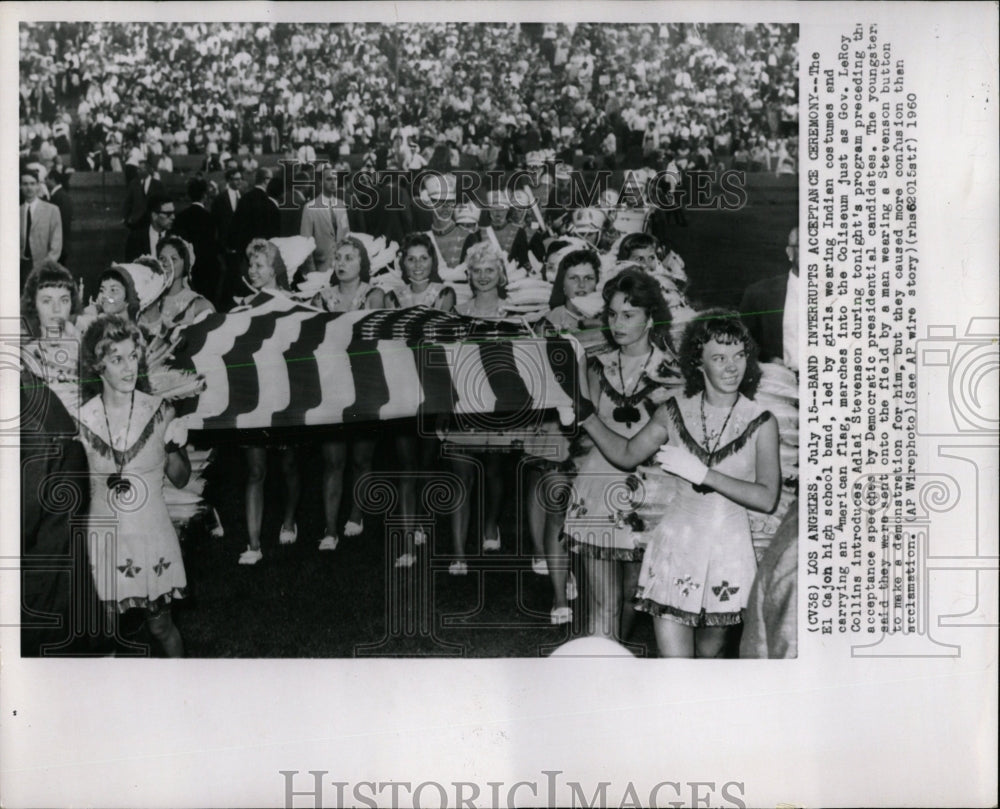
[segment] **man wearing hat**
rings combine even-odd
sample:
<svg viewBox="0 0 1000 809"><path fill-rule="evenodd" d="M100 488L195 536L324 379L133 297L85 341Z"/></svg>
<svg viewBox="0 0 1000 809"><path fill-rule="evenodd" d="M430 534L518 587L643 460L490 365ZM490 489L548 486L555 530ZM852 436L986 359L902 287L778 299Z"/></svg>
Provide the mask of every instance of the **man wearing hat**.
<svg viewBox="0 0 1000 809"><path fill-rule="evenodd" d="M577 236L583 239L593 246L597 248L607 220L607 217L603 211L595 207L576 209L571 214L571 224L566 234Z"/></svg>
<svg viewBox="0 0 1000 809"><path fill-rule="evenodd" d="M489 241L510 260L514 260L521 268L530 269L530 263L528 255L529 247L529 240L524 228L510 216L511 204L509 196L503 191L490 191L487 200L490 222L487 226L478 229L467 237L463 246L461 258L463 262L469 249L474 245L483 241Z"/></svg>
<svg viewBox="0 0 1000 809"><path fill-rule="evenodd" d="M421 199L426 206L431 206L432 222L428 233L436 248L440 264L451 269L461 263L462 251L465 241L469 234L469 230L459 227L454 218L456 195L456 178L453 174L441 175L434 174L428 177L421 192Z"/></svg>

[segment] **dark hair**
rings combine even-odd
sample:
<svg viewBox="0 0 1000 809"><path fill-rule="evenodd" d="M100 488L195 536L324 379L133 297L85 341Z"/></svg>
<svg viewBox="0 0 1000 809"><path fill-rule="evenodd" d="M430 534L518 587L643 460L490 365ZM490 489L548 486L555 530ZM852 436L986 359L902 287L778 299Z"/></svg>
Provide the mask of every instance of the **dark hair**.
<svg viewBox="0 0 1000 809"><path fill-rule="evenodd" d="M566 303L565 293L563 288L566 274L570 268L583 264L588 264L594 269L598 282L600 278L600 258L595 251L587 249L572 250L560 260L549 301L549 308L553 309Z"/></svg>
<svg viewBox="0 0 1000 809"><path fill-rule="evenodd" d="M405 262L406 255L411 248L419 246L426 249L431 259L431 269L430 280L434 282L442 282L439 272L439 265L437 252L431 239L426 233L420 232L407 234L399 253L401 274L404 280L409 283Z"/></svg>
<svg viewBox="0 0 1000 809"><path fill-rule="evenodd" d="M247 245L246 254L248 261L258 254L265 255L268 261L275 272L275 281L278 287L284 290L290 290L290 283L286 266L278 248L273 242L259 238L255 238Z"/></svg>
<svg viewBox="0 0 1000 809"><path fill-rule="evenodd" d="M173 201L171 197L167 194L162 194L158 193L150 197L147 204L148 210L152 213L159 213L162 207L167 203Z"/></svg>
<svg viewBox="0 0 1000 809"><path fill-rule="evenodd" d="M20 313L30 336L40 336L40 322L37 309L37 294L41 289L54 287L67 289L71 296L71 307L70 314L77 314L79 310L79 301L76 281L68 270L53 259L47 259L38 267L32 270L26 279L20 302Z"/></svg>
<svg viewBox="0 0 1000 809"><path fill-rule="evenodd" d="M617 347L608 325L608 316L610 301L616 293L622 293L626 301L634 307L643 309L652 320L653 324L649 336L650 342L662 350L673 350L670 333L671 323L671 313L658 282L650 275L636 266L630 266L606 282L603 291L604 305L601 316L605 337L611 346Z"/></svg>
<svg viewBox="0 0 1000 809"><path fill-rule="evenodd" d="M273 175L270 169L265 167L259 167L254 174L254 185L259 185L262 183L270 181Z"/></svg>
<svg viewBox="0 0 1000 809"><path fill-rule="evenodd" d="M208 183L203 177L193 177L188 181L186 190L188 198L193 202L200 201L206 195L208 188Z"/></svg>
<svg viewBox="0 0 1000 809"><path fill-rule="evenodd" d="M366 248L360 240L350 235L343 237L335 246L334 251L335 254L342 246L350 246L356 249L359 254L361 267L360 274L360 280L367 283L370 279L370 269L371 265L369 256ZM338 285L339 281L334 273L331 279L331 284Z"/></svg>
<svg viewBox="0 0 1000 809"><path fill-rule="evenodd" d="M659 246L658 240L653 236L644 232L627 234L620 243L617 258L618 261L622 261L629 260L633 251L638 250L652 248L656 251Z"/></svg>
<svg viewBox="0 0 1000 809"><path fill-rule="evenodd" d="M174 247L182 259L183 265L183 273L184 277L189 277L192 267L192 260L188 250L188 245L186 241L177 234L172 233L163 237L157 242L156 251L156 257L159 259L160 254L165 247L170 246Z"/></svg>
<svg viewBox="0 0 1000 809"><path fill-rule="evenodd" d="M546 261L556 252L570 245L571 242L557 237L547 244L545 248L545 259Z"/></svg>
<svg viewBox="0 0 1000 809"><path fill-rule="evenodd" d="M226 170L224 175L227 182L231 181L234 176L238 174L242 175L243 173L240 168L231 168Z"/></svg>
<svg viewBox="0 0 1000 809"><path fill-rule="evenodd" d="M90 324L83 335L81 353L81 385L84 402L101 393L103 389L101 374L104 369L104 361L113 345L131 339L140 353L136 389L149 393L148 372L146 361L146 342L141 330L137 325L117 315L101 315Z"/></svg>
<svg viewBox="0 0 1000 809"><path fill-rule="evenodd" d="M33 177L36 182L39 181L39 174L37 170L31 168L25 167L20 170L19 177L23 178L23 176L29 176Z"/></svg>
<svg viewBox="0 0 1000 809"><path fill-rule="evenodd" d="M685 395L690 397L704 390L704 379L701 371L703 350L706 343L713 339L725 345L742 342L746 353L746 369L738 391L753 400L762 374L757 359L759 348L737 312L716 307L701 313L686 326L682 337L680 353L680 368L685 380Z"/></svg>
<svg viewBox="0 0 1000 809"><path fill-rule="evenodd" d="M99 285L106 280L114 280L120 283L124 287L126 295L126 310L131 321L136 323L139 312L139 300L131 274L121 266L117 264L113 264L102 273L98 281Z"/></svg>

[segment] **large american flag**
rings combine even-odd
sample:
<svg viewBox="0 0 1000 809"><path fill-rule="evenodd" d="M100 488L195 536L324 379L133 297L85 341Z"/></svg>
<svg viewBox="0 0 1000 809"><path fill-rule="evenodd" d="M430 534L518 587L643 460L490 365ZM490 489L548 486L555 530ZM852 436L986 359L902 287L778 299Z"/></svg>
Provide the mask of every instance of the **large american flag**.
<svg viewBox="0 0 1000 809"><path fill-rule="evenodd" d="M502 415L571 405L577 396L582 351L576 341L565 337L540 338L518 323L481 321L424 307L328 314L280 295L260 293L243 309L225 314L214 314L186 329L169 365L205 377L205 391L179 404L192 429L246 429L358 423L437 414L479 414Z"/></svg>

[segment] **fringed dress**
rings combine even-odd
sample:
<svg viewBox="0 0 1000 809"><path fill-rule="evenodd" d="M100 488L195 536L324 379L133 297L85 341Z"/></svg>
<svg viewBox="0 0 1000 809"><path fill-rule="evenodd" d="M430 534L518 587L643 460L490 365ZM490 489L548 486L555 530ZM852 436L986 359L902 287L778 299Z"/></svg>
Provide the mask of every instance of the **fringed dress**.
<svg viewBox="0 0 1000 809"><path fill-rule="evenodd" d="M747 509L707 487L696 487L678 478L678 490L664 518L652 533L643 560L636 597L636 609L672 619L689 626L725 626L739 624L757 570ZM740 395L719 439L717 450L707 453L700 419L701 393L689 398L679 396L668 400L656 417L664 420L670 445L683 447L712 469L741 480L755 481L757 443L760 427L773 417L759 404Z"/></svg>
<svg viewBox="0 0 1000 809"><path fill-rule="evenodd" d="M167 606L175 599L184 597L187 583L179 542L164 501L163 490L165 459L164 432L173 415L173 408L160 398L137 391L127 435L119 434L109 437L102 397L97 395L80 408L80 436L88 457L91 493L88 523L88 545L89 559L98 597L102 602L115 604L119 613L136 606L155 612ZM129 492L119 493L108 488L108 478L120 471L130 483Z"/></svg>
<svg viewBox="0 0 1000 809"><path fill-rule="evenodd" d="M640 466L637 470L623 470L609 462L597 447L591 444L579 461L564 528L568 546L574 553L597 558L624 561L638 561L666 502L671 498L673 483L656 468ZM627 438L634 436L648 423L660 397L666 398L666 391L681 383L673 355L655 348L644 369L636 368L620 379L616 351L610 351L592 358L600 367L600 397L595 404L599 418L614 431ZM615 421L614 414L619 408L635 408L636 421L629 423Z"/></svg>

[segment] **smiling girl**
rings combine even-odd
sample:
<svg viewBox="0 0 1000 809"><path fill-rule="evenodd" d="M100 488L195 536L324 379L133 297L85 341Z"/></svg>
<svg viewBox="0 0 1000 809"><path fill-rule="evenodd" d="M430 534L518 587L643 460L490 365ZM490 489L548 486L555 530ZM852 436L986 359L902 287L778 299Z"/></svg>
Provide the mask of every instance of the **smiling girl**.
<svg viewBox="0 0 1000 809"><path fill-rule="evenodd" d="M111 617L133 608L143 609L151 634L160 642L167 657L179 657L184 653L181 637L171 618L171 602L185 596L186 578L180 547L162 494L165 475L177 488L185 486L191 470L185 453L186 429L174 419L174 408L162 398L144 392L145 342L138 327L118 316L99 316L88 328L83 339L84 379L100 391L80 408L81 437L88 456L91 490L88 538L89 558L98 596Z"/></svg>
<svg viewBox="0 0 1000 809"><path fill-rule="evenodd" d="M753 339L736 313L715 309L703 313L685 330L681 351L681 367L685 382L684 393L659 406L649 424L629 439L616 434L592 415L581 423L611 462L628 467L660 449L656 457L663 469L681 480L668 514L656 527L643 560L635 608L655 615L654 628L662 657L719 657L724 650L727 628L740 624L756 569L747 509L768 513L775 508L780 488L779 436L775 418L753 399L760 376Z"/></svg>
<svg viewBox="0 0 1000 809"><path fill-rule="evenodd" d="M243 446L247 470L247 478L245 490L245 511L248 539L248 544L237 560L242 565L254 565L262 560L261 537L264 508L264 486L267 470L267 455L269 446L280 450L282 475L287 491L279 537L279 545L293 544L297 539L297 527L295 516L300 494L300 481L295 450L291 446L275 444L265 439ZM258 293L279 294L288 290L287 272L278 248L271 242L261 239L253 239L247 247L246 254L248 260L247 279L255 292L242 301L248 304Z"/></svg>
<svg viewBox="0 0 1000 809"><path fill-rule="evenodd" d="M422 305L429 306L446 311L452 311L455 306L455 291L443 283L439 274L438 257L430 237L423 233L413 233L406 238L400 252L403 279L407 284L391 293L392 301L400 308Z"/></svg>

